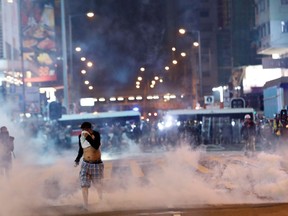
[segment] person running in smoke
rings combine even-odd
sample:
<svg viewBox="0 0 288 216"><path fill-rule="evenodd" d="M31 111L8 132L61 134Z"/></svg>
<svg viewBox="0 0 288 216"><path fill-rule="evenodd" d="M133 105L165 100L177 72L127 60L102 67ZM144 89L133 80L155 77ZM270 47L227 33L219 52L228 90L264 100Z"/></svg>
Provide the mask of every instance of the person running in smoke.
<svg viewBox="0 0 288 216"><path fill-rule="evenodd" d="M83 160L81 164L81 167L79 175L80 179L80 185L81 185L84 204L84 210L88 210L88 191L92 182L98 192L99 198L102 199L102 182L104 170L104 165L101 159L101 153L100 149L101 141L100 134L98 131L92 130L92 126L90 122L83 122L81 126L82 131L79 137L79 147L78 154L75 160L75 166L79 165L80 160L83 155Z"/></svg>
<svg viewBox="0 0 288 216"><path fill-rule="evenodd" d="M247 156L249 151L253 153L255 152L255 148L256 132L256 125L254 121L252 120L250 115L248 114L246 114L244 118L244 122L241 128L241 134L245 143L245 156L246 154Z"/></svg>
<svg viewBox="0 0 288 216"><path fill-rule="evenodd" d="M7 176L9 176L9 173L12 167L12 154L14 157L14 137L10 136L8 130L6 126L2 126L0 129L0 172L2 172Z"/></svg>

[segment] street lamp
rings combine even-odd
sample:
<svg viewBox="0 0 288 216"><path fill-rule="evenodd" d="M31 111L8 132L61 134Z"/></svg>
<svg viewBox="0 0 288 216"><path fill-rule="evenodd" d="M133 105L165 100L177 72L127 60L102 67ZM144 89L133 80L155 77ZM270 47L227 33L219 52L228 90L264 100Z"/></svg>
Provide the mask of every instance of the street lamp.
<svg viewBox="0 0 288 216"><path fill-rule="evenodd" d="M90 18L94 17L94 13L93 12L89 12L84 14L84 13L68 15L69 20L68 24L69 36L69 51L70 57L69 62L70 80L70 85L73 85L73 74L74 76L73 67L73 42L72 23L72 19L76 17L82 16L86 16L86 17ZM68 94L68 102L74 102L70 100L72 99L71 98ZM76 51L79 52L82 50L78 46ZM72 94L73 95L75 96L75 94ZM71 95L71 93L69 94Z"/></svg>
<svg viewBox="0 0 288 216"><path fill-rule="evenodd" d="M197 96L197 100L200 100L198 99L202 100L203 94L202 75L202 62L201 45L201 34L199 30L191 30L191 33L197 34L197 41L195 42L193 42L193 46L198 47L198 75L200 92L199 95L199 99ZM182 28L180 30L179 28L179 33L183 35L186 33L186 30ZM196 101L198 102L200 101Z"/></svg>

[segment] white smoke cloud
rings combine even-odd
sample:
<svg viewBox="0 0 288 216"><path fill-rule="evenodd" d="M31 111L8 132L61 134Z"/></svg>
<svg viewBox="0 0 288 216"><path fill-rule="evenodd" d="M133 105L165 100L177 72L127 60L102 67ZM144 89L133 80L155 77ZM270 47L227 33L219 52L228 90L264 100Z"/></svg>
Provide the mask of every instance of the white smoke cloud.
<svg viewBox="0 0 288 216"><path fill-rule="evenodd" d="M184 145L166 152L155 149L149 153L143 153L140 147L132 143L128 143L127 154L122 153L118 161L115 155L103 155L105 167L108 171L110 163L113 167L122 166L124 170L112 174L109 179L104 179L104 198L100 201L96 189L90 188L89 199L92 211L107 211L115 209L130 208L128 209L186 206L216 204L278 202L286 202L288 196L286 188L288 187L286 152L271 154L262 152L251 158L243 157L242 153L225 153L219 154L207 153L202 150L192 150ZM73 162L77 154L77 145L70 150L60 151L44 140L42 136L34 138L29 137L18 124L11 121L3 111L1 115L1 124L7 126L11 136L15 136L15 153L16 157L13 161L13 168L8 178L0 174L0 200L1 204L0 215L24 215L30 212L45 208L52 211L55 207L68 206L82 206L82 196L78 178L80 166L75 168ZM145 176L137 176L125 171L131 161L137 161ZM197 166L203 161L209 172L206 173ZM113 160L105 160L105 156L113 158ZM50 148L46 149L47 144Z"/></svg>

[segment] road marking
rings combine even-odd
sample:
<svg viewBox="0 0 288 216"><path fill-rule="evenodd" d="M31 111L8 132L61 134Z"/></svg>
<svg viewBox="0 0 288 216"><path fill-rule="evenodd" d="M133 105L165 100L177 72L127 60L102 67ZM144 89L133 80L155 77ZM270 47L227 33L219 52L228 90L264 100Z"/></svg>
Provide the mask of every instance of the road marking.
<svg viewBox="0 0 288 216"><path fill-rule="evenodd" d="M132 174L134 177L143 177L144 175L144 174L141 168L138 163L134 160L130 160L129 162Z"/></svg>
<svg viewBox="0 0 288 216"><path fill-rule="evenodd" d="M185 160L185 162L189 165L190 165L196 169L196 170L201 172L202 173L207 174L212 173L212 171L206 167L198 163L196 163L190 160Z"/></svg>

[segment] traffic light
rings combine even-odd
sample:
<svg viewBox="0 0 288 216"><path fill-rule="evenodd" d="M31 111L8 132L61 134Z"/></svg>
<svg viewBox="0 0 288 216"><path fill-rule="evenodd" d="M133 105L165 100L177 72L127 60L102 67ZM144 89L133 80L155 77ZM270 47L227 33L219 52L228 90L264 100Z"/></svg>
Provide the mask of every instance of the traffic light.
<svg viewBox="0 0 288 216"><path fill-rule="evenodd" d="M50 120L54 120L58 119L62 117L62 107L61 103L54 101L50 103L49 106L49 116Z"/></svg>
<svg viewBox="0 0 288 216"><path fill-rule="evenodd" d="M245 108L245 100L242 98L235 98L231 99L231 108Z"/></svg>

